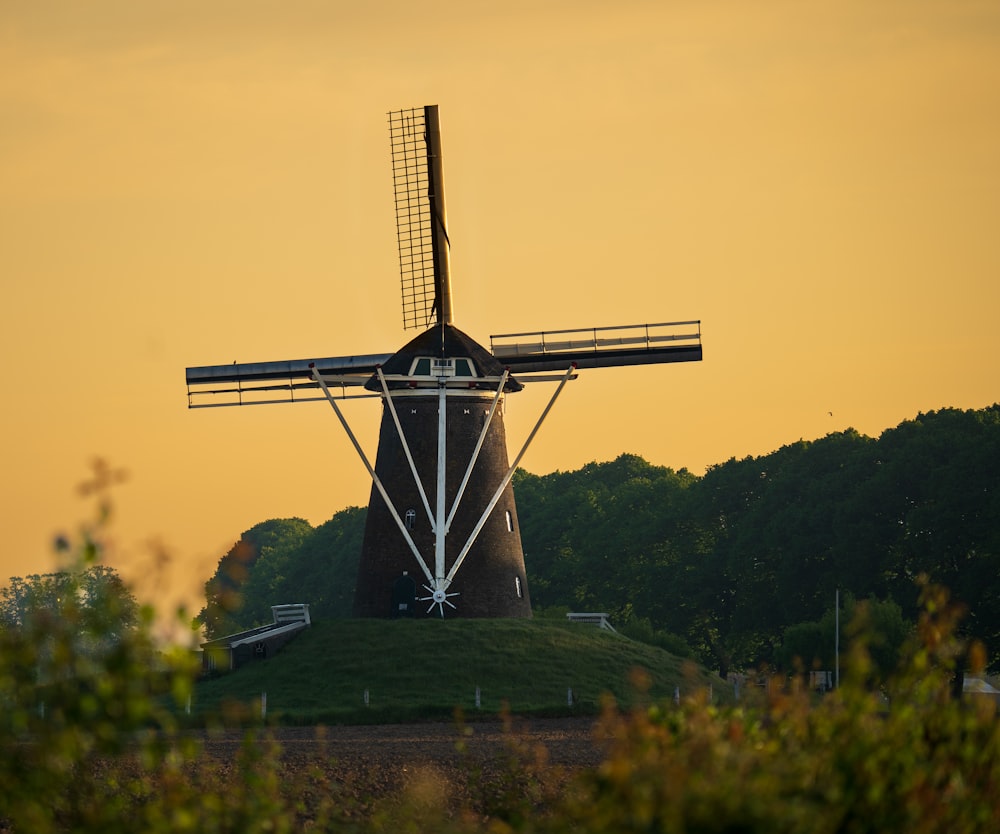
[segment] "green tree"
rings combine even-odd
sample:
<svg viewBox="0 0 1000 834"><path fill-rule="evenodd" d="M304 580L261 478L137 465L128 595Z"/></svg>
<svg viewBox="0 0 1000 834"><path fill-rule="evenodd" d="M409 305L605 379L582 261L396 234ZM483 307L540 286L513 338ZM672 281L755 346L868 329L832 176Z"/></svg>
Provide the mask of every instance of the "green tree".
<svg viewBox="0 0 1000 834"><path fill-rule="evenodd" d="M335 514L331 519L315 528L288 557L282 584L275 587L275 593L285 601L310 603L312 615L318 618L335 618L351 616L367 512L365 508L350 507Z"/></svg>
<svg viewBox="0 0 1000 834"><path fill-rule="evenodd" d="M944 410L922 414L884 433L878 442L883 464L878 486L888 505L896 535L892 544L891 577L893 595L915 607L914 579L921 574L946 587L969 611L964 627L1000 650L1000 527L996 524L1000 514L1000 404L977 411Z"/></svg>
<svg viewBox="0 0 1000 834"><path fill-rule="evenodd" d="M865 640L865 648L871 663L873 678L878 681L886 681L898 667L905 644L912 636L914 624L904 618L901 606L891 600L882 601L870 598L859 602L850 593L842 597L842 609L839 616L831 605L818 620L796 624L786 629L775 655L779 669L789 672L816 670L833 670L836 666L836 648L839 643L841 651L845 655L851 652L851 640L858 638ZM841 633L839 642L836 636L839 619Z"/></svg>
<svg viewBox="0 0 1000 834"><path fill-rule="evenodd" d="M515 481L521 531L533 602L540 607L566 606L577 610L604 610L621 619L633 614L642 617L674 608L669 601L673 585L666 584L653 589L644 579L654 570L675 563L686 546L688 532L685 523L684 494L695 478L691 473L654 466L634 455L623 455L610 463L590 463L578 471L538 477L520 471Z"/></svg>
<svg viewBox="0 0 1000 834"><path fill-rule="evenodd" d="M75 570L68 570L11 578L8 585L0 590L0 626L7 628L24 628L30 620L45 616L52 618L69 607L75 609L79 617L90 631L100 632L105 639L118 639L138 625L140 617L139 606L133 594L113 568L100 564L90 564Z"/></svg>
<svg viewBox="0 0 1000 834"><path fill-rule="evenodd" d="M269 520L250 528L220 561L215 574L206 584L206 605L197 618L210 636L222 636L271 621L271 605L294 602L309 604L312 617L347 617L351 613L367 510L351 507L337 513L328 521L316 528L299 518Z"/></svg>
<svg viewBox="0 0 1000 834"><path fill-rule="evenodd" d="M288 557L312 533L312 526L302 518L274 519L262 522L245 531L233 546L220 560L215 573L205 584L206 604L195 620L205 627L208 637L213 638L240 631L270 621L270 607L276 600L267 598L271 588L281 581Z"/></svg>

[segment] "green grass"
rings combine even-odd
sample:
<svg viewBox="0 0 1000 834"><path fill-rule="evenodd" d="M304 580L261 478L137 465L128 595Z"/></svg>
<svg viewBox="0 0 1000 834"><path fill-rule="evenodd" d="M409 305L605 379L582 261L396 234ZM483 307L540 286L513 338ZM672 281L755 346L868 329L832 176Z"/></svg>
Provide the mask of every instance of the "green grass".
<svg viewBox="0 0 1000 834"><path fill-rule="evenodd" d="M224 714L244 722L260 716L260 693L267 692L268 721L295 724L375 723L449 717L460 707L468 717L497 715L506 704L513 713L524 715L596 714L604 694L612 694L621 705L632 705L638 697L657 701L672 697L677 686L683 695L711 687L716 700L730 695L722 680L667 652L593 626L549 620L401 620L347 619L315 623L273 657L198 683L192 705L194 720ZM650 686L645 694L635 691L633 670L644 669ZM574 706L567 705L567 689L574 692ZM474 703L477 686L482 694L478 711ZM364 705L364 690L369 691L369 706Z"/></svg>

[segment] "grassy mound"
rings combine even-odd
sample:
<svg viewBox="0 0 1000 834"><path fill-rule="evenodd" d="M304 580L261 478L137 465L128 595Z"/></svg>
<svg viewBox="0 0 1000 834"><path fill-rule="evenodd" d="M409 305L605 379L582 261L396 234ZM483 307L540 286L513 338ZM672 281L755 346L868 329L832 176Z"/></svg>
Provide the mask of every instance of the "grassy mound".
<svg viewBox="0 0 1000 834"><path fill-rule="evenodd" d="M192 706L193 716L224 715L249 721L260 717L261 693L267 693L267 720L301 724L374 723L450 717L458 707L469 717L495 715L506 705L517 715L595 714L605 693L628 706L638 698L660 700L710 687L716 699L729 695L722 680L660 649L591 626L548 620L394 620L350 619L315 623L275 656L198 684ZM636 690L636 669L645 683ZM476 707L476 689L480 692L480 707Z"/></svg>

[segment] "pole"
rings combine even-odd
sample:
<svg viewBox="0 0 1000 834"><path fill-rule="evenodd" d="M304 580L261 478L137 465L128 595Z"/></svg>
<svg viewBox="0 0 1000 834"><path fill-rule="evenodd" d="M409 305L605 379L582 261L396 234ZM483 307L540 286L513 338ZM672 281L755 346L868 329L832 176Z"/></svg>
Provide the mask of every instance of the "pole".
<svg viewBox="0 0 1000 834"><path fill-rule="evenodd" d="M839 588L837 588L835 598L835 688L839 689L840 676L839 661Z"/></svg>
<svg viewBox="0 0 1000 834"><path fill-rule="evenodd" d="M425 106L425 122L429 208L431 216L437 321L442 324L451 324L453 319L450 268L450 246L445 196L439 114L437 105Z"/></svg>
<svg viewBox="0 0 1000 834"><path fill-rule="evenodd" d="M440 379L438 390L438 420L436 498L434 522L435 542L435 556L434 591L443 590L448 586L445 582L446 498L447 453L446 449L447 409L447 389L444 379ZM443 616L443 606L441 610Z"/></svg>

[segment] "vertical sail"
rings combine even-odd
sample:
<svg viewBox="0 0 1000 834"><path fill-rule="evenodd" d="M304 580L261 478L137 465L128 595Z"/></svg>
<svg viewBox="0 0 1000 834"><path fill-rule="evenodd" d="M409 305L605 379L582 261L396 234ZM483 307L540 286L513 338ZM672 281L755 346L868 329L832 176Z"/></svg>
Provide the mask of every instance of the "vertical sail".
<svg viewBox="0 0 1000 834"><path fill-rule="evenodd" d="M447 227L438 107L432 106L389 112L389 121L394 194L400 267L404 329L427 328L435 319L440 323L451 323L450 250Z"/></svg>

